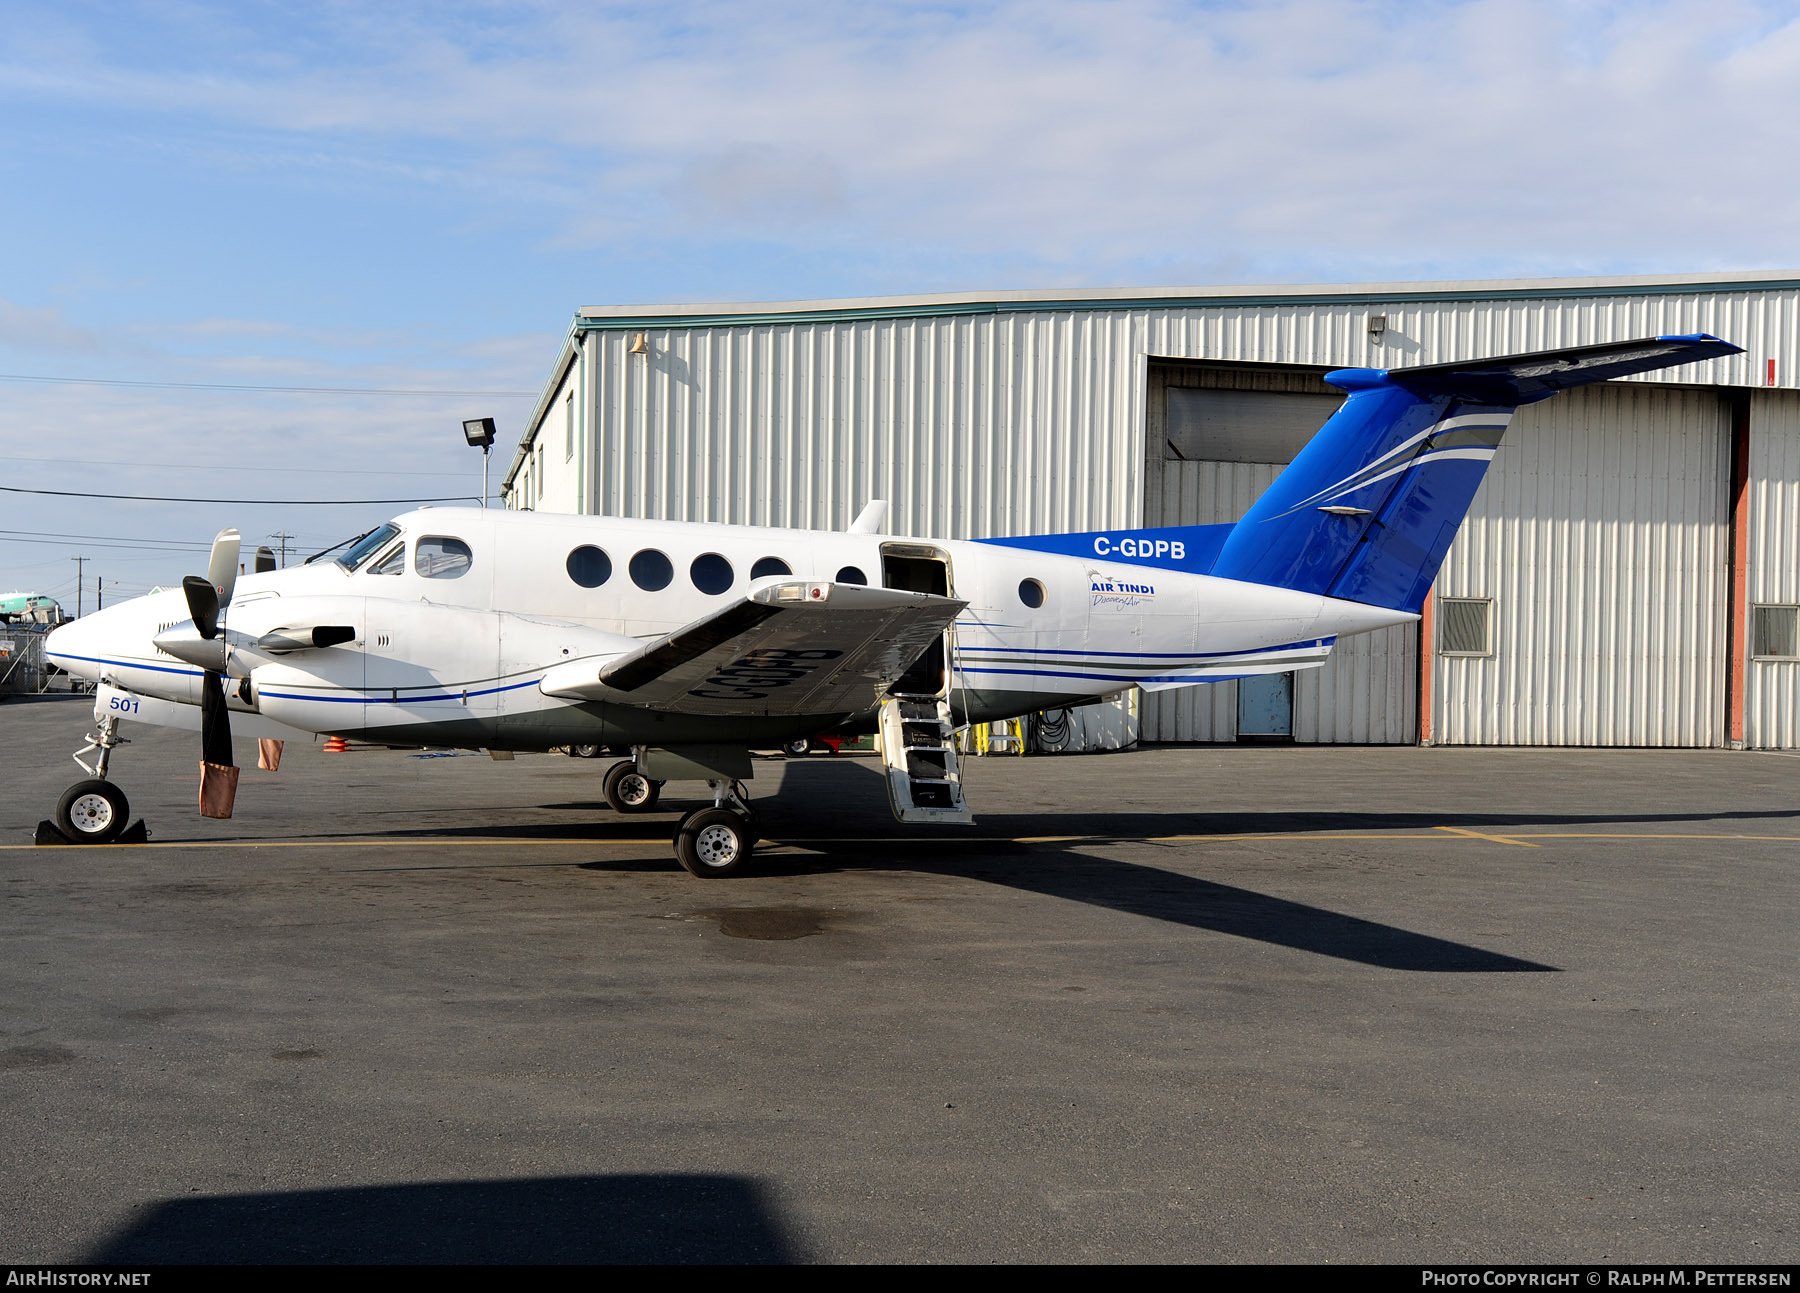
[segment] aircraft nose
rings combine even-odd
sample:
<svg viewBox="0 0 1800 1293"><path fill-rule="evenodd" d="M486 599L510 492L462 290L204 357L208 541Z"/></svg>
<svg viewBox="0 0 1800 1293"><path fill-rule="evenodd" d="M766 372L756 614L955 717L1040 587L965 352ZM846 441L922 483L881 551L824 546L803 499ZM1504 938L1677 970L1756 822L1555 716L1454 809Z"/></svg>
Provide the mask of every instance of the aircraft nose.
<svg viewBox="0 0 1800 1293"><path fill-rule="evenodd" d="M64 624L52 630L45 640L45 657L59 667L79 677L92 678L97 676L98 665L92 659L96 654L92 649L94 630L88 616Z"/></svg>

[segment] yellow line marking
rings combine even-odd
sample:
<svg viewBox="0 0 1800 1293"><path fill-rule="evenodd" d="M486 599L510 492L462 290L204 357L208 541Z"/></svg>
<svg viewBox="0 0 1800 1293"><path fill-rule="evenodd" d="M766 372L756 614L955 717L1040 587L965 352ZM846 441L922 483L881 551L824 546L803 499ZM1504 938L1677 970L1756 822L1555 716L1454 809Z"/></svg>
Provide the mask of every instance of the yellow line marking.
<svg viewBox="0 0 1800 1293"><path fill-rule="evenodd" d="M1602 839L1617 840L1642 839L1742 841L1800 842L1800 836L1703 833L1620 833L1586 832L1550 833L1534 832L1530 838L1541 839Z"/></svg>
<svg viewBox="0 0 1800 1293"><path fill-rule="evenodd" d="M1521 839L1479 832L1452 826L1437 826L1436 830L1456 835L1523 847L1538 848L1542 846Z"/></svg>

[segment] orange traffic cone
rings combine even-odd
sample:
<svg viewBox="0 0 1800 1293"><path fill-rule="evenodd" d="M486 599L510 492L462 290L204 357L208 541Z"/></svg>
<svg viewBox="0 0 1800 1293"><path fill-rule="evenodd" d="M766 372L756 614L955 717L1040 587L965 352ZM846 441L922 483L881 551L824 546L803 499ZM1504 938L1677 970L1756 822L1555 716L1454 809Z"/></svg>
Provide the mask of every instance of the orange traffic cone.
<svg viewBox="0 0 1800 1293"><path fill-rule="evenodd" d="M340 736L331 736L326 742L323 748L323 752L346 752L349 748L348 742Z"/></svg>

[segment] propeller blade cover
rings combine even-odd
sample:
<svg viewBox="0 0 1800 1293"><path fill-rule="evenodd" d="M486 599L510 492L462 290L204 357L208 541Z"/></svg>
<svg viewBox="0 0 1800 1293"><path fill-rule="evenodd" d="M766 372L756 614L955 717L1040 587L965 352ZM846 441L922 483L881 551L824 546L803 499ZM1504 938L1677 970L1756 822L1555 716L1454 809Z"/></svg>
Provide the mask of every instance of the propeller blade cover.
<svg viewBox="0 0 1800 1293"><path fill-rule="evenodd" d="M217 589L220 609L229 606L238 573L241 538L239 532L232 527L221 531L214 540L209 565L209 577L212 585Z"/></svg>

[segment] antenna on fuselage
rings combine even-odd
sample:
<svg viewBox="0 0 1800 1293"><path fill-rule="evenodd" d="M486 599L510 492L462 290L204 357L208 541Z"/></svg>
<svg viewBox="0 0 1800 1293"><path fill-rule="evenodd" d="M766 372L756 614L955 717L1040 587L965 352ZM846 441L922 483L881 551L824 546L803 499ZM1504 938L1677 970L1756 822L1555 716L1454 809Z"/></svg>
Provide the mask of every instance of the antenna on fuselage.
<svg viewBox="0 0 1800 1293"><path fill-rule="evenodd" d="M889 504L887 500L870 500L846 529L845 533L860 534L877 534L883 531L888 516Z"/></svg>

